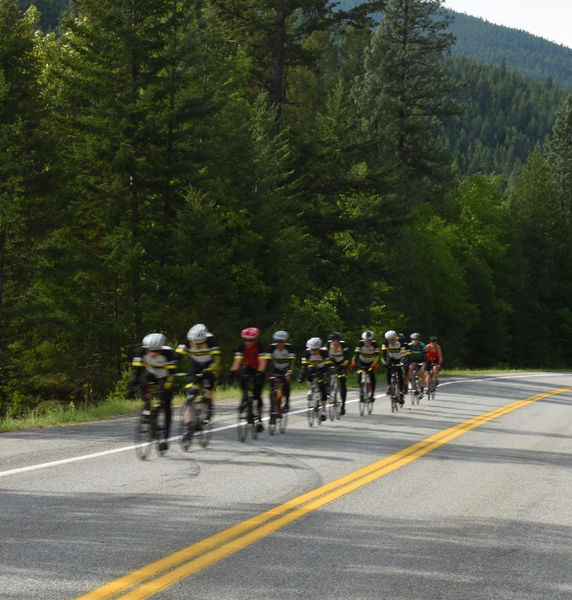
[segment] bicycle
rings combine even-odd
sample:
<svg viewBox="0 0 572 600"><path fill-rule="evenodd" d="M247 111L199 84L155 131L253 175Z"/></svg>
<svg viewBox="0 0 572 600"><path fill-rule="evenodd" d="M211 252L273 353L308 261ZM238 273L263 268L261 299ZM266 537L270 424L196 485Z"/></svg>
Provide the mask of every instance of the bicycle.
<svg viewBox="0 0 572 600"><path fill-rule="evenodd" d="M212 399L208 397L207 392L204 386L204 377L203 373L198 373L191 376L186 400L181 408L180 419L181 434L180 438L181 446L184 451L188 451L192 444L193 437L198 438L200 446L204 448L208 445L212 436L214 409Z"/></svg>
<svg viewBox="0 0 572 600"><path fill-rule="evenodd" d="M399 370L403 368L401 363L391 363L389 368L391 369L389 392L391 405L392 414L393 412L397 413L401 404L400 389Z"/></svg>
<svg viewBox="0 0 572 600"><path fill-rule="evenodd" d="M270 375L270 388L271 386L270 404L269 434L273 436L278 426L279 433L284 433L286 430L288 416L287 412L282 412L283 387L285 375Z"/></svg>
<svg viewBox="0 0 572 600"><path fill-rule="evenodd" d="M309 426L313 426L315 420L317 420L319 425L321 422L321 395L318 372L314 370L312 377L310 391L308 395L308 402L307 417Z"/></svg>
<svg viewBox="0 0 572 600"><path fill-rule="evenodd" d="M433 371L435 365L430 365L427 375L427 396L428 402L435 399L437 383L436 382L437 380Z"/></svg>
<svg viewBox="0 0 572 600"><path fill-rule="evenodd" d="M340 396L340 387L339 380L343 375L340 374L335 367L330 370L330 382L329 380L330 397L328 405L328 412L330 420L340 419L342 404Z"/></svg>
<svg viewBox="0 0 572 600"><path fill-rule="evenodd" d="M427 397L428 401L435 400L436 391L436 387L437 387L434 379L432 379L430 384L427 385Z"/></svg>
<svg viewBox="0 0 572 600"><path fill-rule="evenodd" d="M152 446L155 446L159 456L163 456L166 451L159 442L165 442L166 422L165 410L161 398L162 384L157 385L156 382L149 381L145 383L143 393L149 397L149 409L144 406L137 421L135 429L135 448L136 454L141 460L145 460L149 457Z"/></svg>
<svg viewBox="0 0 572 600"><path fill-rule="evenodd" d="M374 393L371 381L371 377L369 369L362 369L358 371L359 377L359 411L361 416L364 416L366 412L371 416L373 409L374 397Z"/></svg>
<svg viewBox="0 0 572 600"><path fill-rule="evenodd" d="M413 373L410 382L410 396L412 405L419 404L420 400L422 396L422 392L419 383L419 372L421 367L423 363L416 363L415 361L413 368Z"/></svg>
<svg viewBox="0 0 572 600"><path fill-rule="evenodd" d="M238 414L237 432L239 441L244 442L250 433L251 438L254 440L258 438L258 433L254 410L254 376L248 376L247 388L247 396L246 400L242 396Z"/></svg>

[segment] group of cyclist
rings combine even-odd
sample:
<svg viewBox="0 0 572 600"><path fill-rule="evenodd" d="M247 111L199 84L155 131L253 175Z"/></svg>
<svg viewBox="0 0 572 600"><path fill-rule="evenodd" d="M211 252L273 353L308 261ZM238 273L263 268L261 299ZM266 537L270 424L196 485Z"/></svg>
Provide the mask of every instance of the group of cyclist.
<svg viewBox="0 0 572 600"><path fill-rule="evenodd" d="M431 337L428 345L421 341L419 333L412 333L408 342L403 334L388 330L380 347L372 330L365 330L352 352L339 331L332 332L325 343L318 337L309 338L302 356L299 382L307 381L309 395L312 381L316 376L319 386L322 406L321 419L326 421L326 410L329 397L329 374L333 371L338 375L342 415L346 413L347 375L349 370L361 373L368 370L373 392L376 386L376 372L381 363L386 370L388 394L392 370L398 370L400 403L404 403L403 396L408 390L408 383L415 367L419 369L420 394L433 380L437 385L439 370L443 360L443 353L436 337ZM131 397L139 388L143 397L143 414L149 416L152 385L160 384L160 400L165 412L165 439L160 442L160 450L167 450L171 419L171 407L175 377L183 357L188 359L186 390L199 381L208 400L207 420L213 417L215 386L221 371L221 352L216 340L205 325L200 323L190 327L185 340L174 349L167 344L166 336L161 333L152 333L145 336L138 354L132 360L133 371L128 390ZM263 406L262 393L267 375L271 383L279 378L283 395L282 413L288 413L292 378L297 359L287 331L279 330L274 332L270 346L264 350L259 340L260 330L254 326L241 330L241 342L235 350L229 380L238 380L242 391L240 410L245 410L250 392L256 403L256 414L252 415L258 431L262 431ZM276 418L276 414L270 414L271 420Z"/></svg>

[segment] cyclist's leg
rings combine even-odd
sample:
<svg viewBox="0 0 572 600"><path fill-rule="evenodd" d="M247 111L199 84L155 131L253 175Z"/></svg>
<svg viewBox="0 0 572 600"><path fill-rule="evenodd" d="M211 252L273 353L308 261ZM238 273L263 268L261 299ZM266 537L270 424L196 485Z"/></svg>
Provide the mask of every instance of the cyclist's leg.
<svg viewBox="0 0 572 600"><path fill-rule="evenodd" d="M387 394L388 396L391 392L391 362L388 362L386 366L386 370Z"/></svg>
<svg viewBox="0 0 572 600"><path fill-rule="evenodd" d="M372 398L375 399L376 379L376 374L375 372L372 368L369 372L371 385L371 390Z"/></svg>

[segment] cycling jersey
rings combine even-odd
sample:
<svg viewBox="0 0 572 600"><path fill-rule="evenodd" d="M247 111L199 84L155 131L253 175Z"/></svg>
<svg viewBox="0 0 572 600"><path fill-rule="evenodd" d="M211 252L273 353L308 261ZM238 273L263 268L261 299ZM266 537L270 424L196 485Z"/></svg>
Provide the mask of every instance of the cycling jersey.
<svg viewBox="0 0 572 600"><path fill-rule="evenodd" d="M406 346L406 348L410 354L412 361L420 363L425 361L425 351L426 345L420 341L416 344L410 341Z"/></svg>
<svg viewBox="0 0 572 600"><path fill-rule="evenodd" d="M366 345L364 340L360 340L355 349L352 362L367 367L371 366L376 363L380 352L379 345L374 339L370 345Z"/></svg>
<svg viewBox="0 0 572 600"><path fill-rule="evenodd" d="M382 361L384 365L388 365L389 363L393 363L402 362L404 358L408 357L408 351L405 346L403 346L398 340L388 342L387 340L383 345L381 350L382 356Z"/></svg>
<svg viewBox="0 0 572 600"><path fill-rule="evenodd" d="M285 373L293 370L296 356L290 343L284 343L282 348L278 347L278 343L272 343L269 348L268 352L264 353L264 357L271 365L272 372L276 374Z"/></svg>
<svg viewBox="0 0 572 600"><path fill-rule="evenodd" d="M261 359L265 356L258 341L249 346L242 342L235 351L234 356L235 359L241 359L243 366L254 370L258 370L260 364L259 359Z"/></svg>
<svg viewBox="0 0 572 600"><path fill-rule="evenodd" d="M170 346L164 346L156 352L150 350L146 347L141 347L137 356L132 359L132 366L134 370L134 377L137 381L141 381L142 376L149 374L155 379L168 379L171 384L178 362L176 354Z"/></svg>
<svg viewBox="0 0 572 600"><path fill-rule="evenodd" d="M198 344L190 342L183 344L179 344L176 351L180 355L189 357L191 372L195 373L206 370L210 371L217 377L220 371L220 349L213 335L209 333L204 343Z"/></svg>
<svg viewBox="0 0 572 600"><path fill-rule="evenodd" d="M301 360L302 368L313 367L319 370L323 370L332 362L329 357L326 348L320 348L320 352L316 353L307 350Z"/></svg>
<svg viewBox="0 0 572 600"><path fill-rule="evenodd" d="M426 345L426 355L427 361L432 362L438 362L438 363L442 362L442 352L440 346L437 344L432 342Z"/></svg>
<svg viewBox="0 0 572 600"><path fill-rule="evenodd" d="M326 348L330 359L333 365L338 366L347 366L348 360L349 349L346 344L342 339L337 347L336 347L332 341L328 341Z"/></svg>

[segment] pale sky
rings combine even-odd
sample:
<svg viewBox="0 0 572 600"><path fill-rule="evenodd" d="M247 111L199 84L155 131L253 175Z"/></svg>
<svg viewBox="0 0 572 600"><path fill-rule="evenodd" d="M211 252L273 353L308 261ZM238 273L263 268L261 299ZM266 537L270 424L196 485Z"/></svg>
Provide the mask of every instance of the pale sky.
<svg viewBox="0 0 572 600"><path fill-rule="evenodd" d="M444 0L444 6L454 11L482 18L492 23L526 31L556 43L572 48L572 0Z"/></svg>

